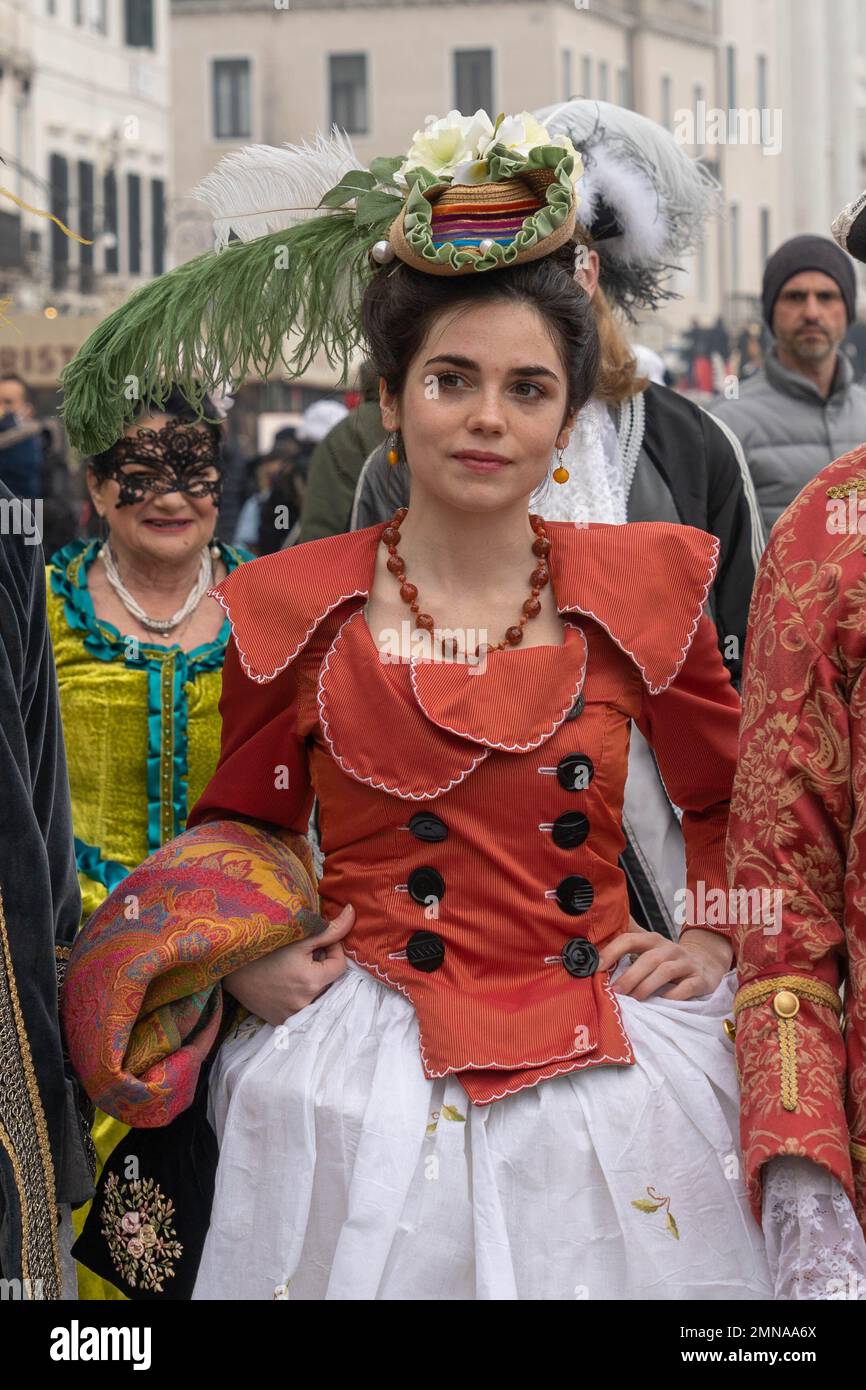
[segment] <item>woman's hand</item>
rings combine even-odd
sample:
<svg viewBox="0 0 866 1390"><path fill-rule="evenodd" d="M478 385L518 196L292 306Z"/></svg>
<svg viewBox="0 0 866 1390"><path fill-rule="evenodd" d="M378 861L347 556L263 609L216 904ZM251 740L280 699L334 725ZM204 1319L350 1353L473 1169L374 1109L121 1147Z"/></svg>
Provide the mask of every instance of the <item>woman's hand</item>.
<svg viewBox="0 0 866 1390"><path fill-rule="evenodd" d="M599 968L610 970L626 954L638 957L612 985L613 991L642 1001L663 989L665 999L684 1000L713 993L732 964L732 951L729 941L718 933L698 928L684 931L679 942L673 942L657 933L643 930L630 918L633 930L616 937L600 950Z"/></svg>
<svg viewBox="0 0 866 1390"><path fill-rule="evenodd" d="M298 1012L324 992L344 973L346 966L341 940L352 928L355 918L353 906L347 905L321 932L285 946L227 975L222 984L241 1005L273 1026L279 1026L292 1014Z"/></svg>

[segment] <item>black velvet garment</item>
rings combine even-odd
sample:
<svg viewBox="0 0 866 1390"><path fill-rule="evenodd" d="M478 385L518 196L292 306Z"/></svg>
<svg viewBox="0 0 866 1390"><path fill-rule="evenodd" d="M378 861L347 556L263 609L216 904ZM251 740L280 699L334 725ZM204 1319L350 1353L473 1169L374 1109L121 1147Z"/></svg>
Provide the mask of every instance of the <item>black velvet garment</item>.
<svg viewBox="0 0 866 1390"><path fill-rule="evenodd" d="M15 516L10 491L0 483L0 1278L21 1280L30 1298L59 1298L62 1290L57 1228L59 1203L80 1203L91 1194L75 1083L65 1071L56 996L65 956L78 927L81 905L74 856L71 810L54 665L46 618L44 561L41 544L30 544Z"/></svg>

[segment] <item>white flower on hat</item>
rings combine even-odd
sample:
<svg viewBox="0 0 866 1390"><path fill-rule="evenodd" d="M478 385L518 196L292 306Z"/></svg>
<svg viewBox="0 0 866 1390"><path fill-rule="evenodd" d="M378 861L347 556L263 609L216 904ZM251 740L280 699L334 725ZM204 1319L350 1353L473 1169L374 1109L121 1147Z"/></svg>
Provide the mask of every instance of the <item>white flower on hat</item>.
<svg viewBox="0 0 866 1390"><path fill-rule="evenodd" d="M551 136L545 126L526 110L514 116L503 117L479 150L477 158L465 161L454 169L452 179L453 183L476 184L484 182L489 176L488 157L494 146L503 146L513 155L526 157L534 148L551 145L559 146L574 157L573 182L578 182L582 173L582 162L568 135Z"/></svg>
<svg viewBox="0 0 866 1390"><path fill-rule="evenodd" d="M494 144L500 144L517 154L527 156L532 148L557 142L550 137L546 128L529 111L523 111L514 116L505 116L495 133L495 139L490 140L488 148Z"/></svg>
<svg viewBox="0 0 866 1390"><path fill-rule="evenodd" d="M480 109L472 116L464 116L457 110L452 110L443 118L428 117L425 130L415 132L412 144L406 158L395 176L396 182L405 183L405 171L420 166L434 174L450 179L457 165L475 160L478 156L482 145L486 145L493 133L493 124L486 112Z"/></svg>

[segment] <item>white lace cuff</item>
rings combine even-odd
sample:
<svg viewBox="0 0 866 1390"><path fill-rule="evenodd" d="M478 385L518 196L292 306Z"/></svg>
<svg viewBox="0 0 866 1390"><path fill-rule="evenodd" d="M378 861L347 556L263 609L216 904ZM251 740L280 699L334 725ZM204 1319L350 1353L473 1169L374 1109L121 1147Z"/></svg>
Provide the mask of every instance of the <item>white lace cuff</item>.
<svg viewBox="0 0 866 1390"><path fill-rule="evenodd" d="M772 1159L764 1169L762 1220L768 1260L777 1300L866 1300L866 1241L850 1200L839 1183L826 1169L808 1159L784 1156Z"/></svg>

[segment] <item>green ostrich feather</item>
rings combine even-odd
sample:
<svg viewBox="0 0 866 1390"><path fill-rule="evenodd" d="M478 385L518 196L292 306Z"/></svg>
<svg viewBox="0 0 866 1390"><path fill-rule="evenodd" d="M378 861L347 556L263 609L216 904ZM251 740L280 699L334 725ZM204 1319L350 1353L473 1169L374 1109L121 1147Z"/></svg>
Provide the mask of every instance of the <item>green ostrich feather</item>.
<svg viewBox="0 0 866 1390"><path fill-rule="evenodd" d="M394 198L375 220L360 222L352 211L335 211L246 243L234 242L221 251L204 253L140 289L94 331L60 375L64 398L61 410L70 442L83 453L92 454L112 446L143 408L159 409L174 381L202 418L204 393L223 383L235 390L253 372L265 378L281 361L290 377L302 376L319 350L347 377L351 355L361 340L360 302L371 273L367 252L394 219Z"/></svg>

